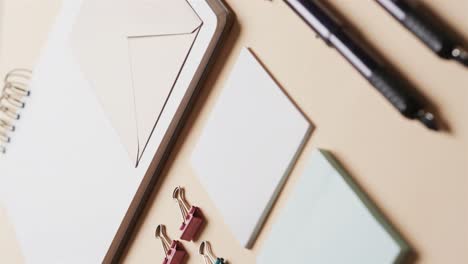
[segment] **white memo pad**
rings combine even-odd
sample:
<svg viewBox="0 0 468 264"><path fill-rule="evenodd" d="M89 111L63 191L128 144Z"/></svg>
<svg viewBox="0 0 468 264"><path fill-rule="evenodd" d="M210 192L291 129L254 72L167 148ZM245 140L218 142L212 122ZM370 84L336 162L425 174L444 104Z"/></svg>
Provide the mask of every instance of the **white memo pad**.
<svg viewBox="0 0 468 264"><path fill-rule="evenodd" d="M255 58L248 49L243 49L228 81L212 111L193 153L191 161L196 174L224 218L225 222L243 246L251 247L266 217L297 157L312 129L312 125L295 106Z"/></svg>

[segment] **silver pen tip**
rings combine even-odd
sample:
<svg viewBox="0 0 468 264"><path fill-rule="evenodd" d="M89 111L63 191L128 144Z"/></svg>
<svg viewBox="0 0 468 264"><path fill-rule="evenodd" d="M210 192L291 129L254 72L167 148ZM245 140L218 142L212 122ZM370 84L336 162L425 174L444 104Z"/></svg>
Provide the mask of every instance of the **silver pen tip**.
<svg viewBox="0 0 468 264"><path fill-rule="evenodd" d="M452 58L458 61L468 67L468 51L460 47L457 47L453 49L451 53Z"/></svg>
<svg viewBox="0 0 468 264"><path fill-rule="evenodd" d="M422 111L419 112L417 116L418 116L419 121L425 125L428 128L435 131L438 131L439 129L437 122L434 115L430 112L422 110Z"/></svg>

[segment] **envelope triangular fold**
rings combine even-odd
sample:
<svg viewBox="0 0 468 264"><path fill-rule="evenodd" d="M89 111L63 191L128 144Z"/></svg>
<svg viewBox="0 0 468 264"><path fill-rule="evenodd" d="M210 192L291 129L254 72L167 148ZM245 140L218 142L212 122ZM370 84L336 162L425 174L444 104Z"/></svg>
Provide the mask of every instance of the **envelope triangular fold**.
<svg viewBox="0 0 468 264"><path fill-rule="evenodd" d="M144 149L154 128L162 108L175 82L193 43L198 31L203 23L187 0L92 0L84 1L74 27L72 35L72 45L75 52L75 57L83 74L93 88L112 124L128 152L132 162L138 164ZM128 52L133 52L133 56ZM136 90L139 94L135 95Z"/></svg>
<svg viewBox="0 0 468 264"><path fill-rule="evenodd" d="M129 46L130 62L132 70L132 77L135 100L136 115L138 136L138 163L151 136L154 129L157 125L161 114L164 110L165 105L178 78L197 35L198 29L194 32L189 34L169 35L129 38Z"/></svg>

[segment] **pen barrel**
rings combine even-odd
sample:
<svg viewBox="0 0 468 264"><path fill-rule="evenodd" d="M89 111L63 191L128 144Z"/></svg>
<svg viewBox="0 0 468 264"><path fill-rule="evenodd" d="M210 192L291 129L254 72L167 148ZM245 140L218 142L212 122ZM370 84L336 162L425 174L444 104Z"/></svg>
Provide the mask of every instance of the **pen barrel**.
<svg viewBox="0 0 468 264"><path fill-rule="evenodd" d="M419 102L415 99L413 95L409 93L407 87L404 87L403 82L399 81L394 77L390 75L384 71L374 71L368 80L393 106L405 116L409 118L415 118L416 114L419 110L420 106Z"/></svg>
<svg viewBox="0 0 468 264"><path fill-rule="evenodd" d="M409 12L405 14L405 18L400 22L421 40L427 46L441 57L445 58L449 58L453 47L446 34L438 29L435 25L426 18L413 12Z"/></svg>

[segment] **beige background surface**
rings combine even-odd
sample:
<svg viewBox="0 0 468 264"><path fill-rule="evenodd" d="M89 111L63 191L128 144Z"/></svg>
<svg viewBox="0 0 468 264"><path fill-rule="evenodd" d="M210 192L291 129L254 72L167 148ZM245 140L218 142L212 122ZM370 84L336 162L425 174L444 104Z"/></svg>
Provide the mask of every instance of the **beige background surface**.
<svg viewBox="0 0 468 264"><path fill-rule="evenodd" d="M333 50L326 47L310 30L282 1L246 0L226 0L237 15L237 22L203 89L199 100L167 167L125 258L125 263L159 263L163 256L160 244L154 237L154 229L160 222L167 225L170 236L174 238L179 234L177 230L181 221L178 208L171 198L172 189L178 185L186 186L188 201L201 207L209 221L201 237L212 242L215 253L228 259L233 263L255 263L255 258L299 177L310 152L315 147L327 148L332 151L413 247L416 253L414 263L468 263L468 71L455 63L438 59L397 23L372 0L337 0L329 1L393 64L431 100L450 128L449 132L437 133L429 132L418 123L405 120L360 76ZM194 174L189 161L190 155L207 118L240 51L245 46L250 47L285 90L313 122L316 128L252 250L243 249L230 232ZM59 5L60 0L6 0L12 6L8 12L23 12L23 16L29 17L28 26L21 25L19 19L11 19L2 29L4 37L7 28L22 32L8 41L24 41L27 36L35 43L40 43L47 25ZM468 0L425 0L425 4L433 9L468 40ZM14 233L4 210L0 210L0 263L21 263L21 255L14 238ZM189 263L202 263L202 259L196 254L198 243L184 243L190 254ZM22 57L34 59L38 51L24 44L20 48L31 51L20 55L20 65L26 64ZM16 53L0 54L2 73L7 65L12 65L11 55ZM28 5L27 9L20 10L20 5ZM32 16L24 15L28 9ZM2 51L6 44L2 39Z"/></svg>

